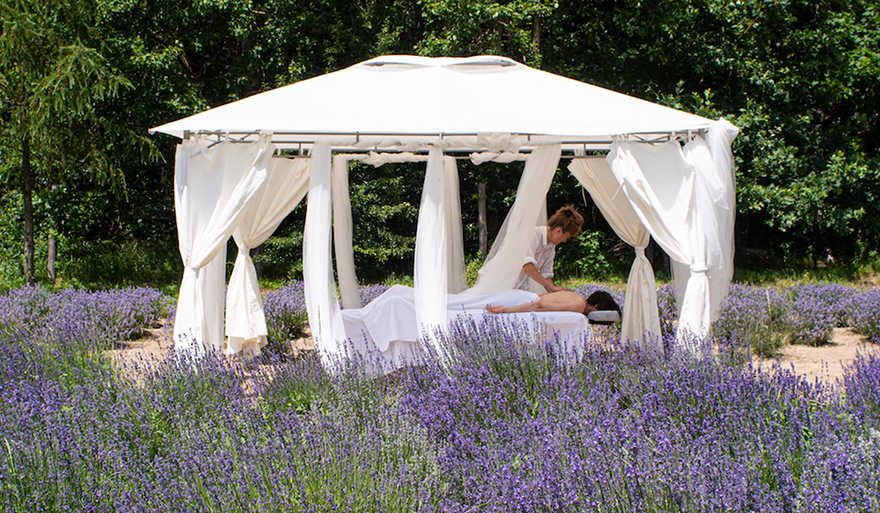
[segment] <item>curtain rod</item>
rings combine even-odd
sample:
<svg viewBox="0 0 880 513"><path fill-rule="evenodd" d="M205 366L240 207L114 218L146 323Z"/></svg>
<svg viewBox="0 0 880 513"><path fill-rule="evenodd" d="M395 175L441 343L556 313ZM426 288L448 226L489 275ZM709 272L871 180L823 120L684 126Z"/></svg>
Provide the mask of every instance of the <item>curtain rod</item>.
<svg viewBox="0 0 880 513"><path fill-rule="evenodd" d="M316 144L315 137L355 138L355 143L359 143L361 138L429 138L433 137L442 140L449 138L468 137L480 137L487 134L467 133L442 133L408 134L403 136L399 134L367 133L358 132L350 133L314 133L272 132L273 137L278 136L292 136L297 138L288 140L273 141L277 144ZM694 135L706 135L707 128L661 132L645 132L622 134L619 135L635 142L657 143L685 137L689 138ZM243 143L254 142L248 137L259 136L260 131L241 132L217 131L183 131L183 139L187 139L195 135L213 136L226 139L232 142ZM560 140L558 144L569 145L607 145L613 143L612 139L593 140L581 139ZM527 143L532 143L532 137L536 138L536 143L542 142L542 138L554 137L546 134L533 134L511 133L506 136L526 138Z"/></svg>
<svg viewBox="0 0 880 513"><path fill-rule="evenodd" d="M583 155L567 154L563 153L560 157L560 159L604 159L606 155ZM301 159L310 159L311 155L300 154L296 155L288 155L280 154L278 155L273 155L272 158ZM471 160L471 155L453 155L445 154L444 157L449 158L453 158L457 160ZM350 152L346 151L340 153L349 154L368 154L368 151L354 151ZM398 151L380 151L376 153L402 153ZM472 152L476 154L481 152ZM591 151L598 151L596 150L588 150Z"/></svg>

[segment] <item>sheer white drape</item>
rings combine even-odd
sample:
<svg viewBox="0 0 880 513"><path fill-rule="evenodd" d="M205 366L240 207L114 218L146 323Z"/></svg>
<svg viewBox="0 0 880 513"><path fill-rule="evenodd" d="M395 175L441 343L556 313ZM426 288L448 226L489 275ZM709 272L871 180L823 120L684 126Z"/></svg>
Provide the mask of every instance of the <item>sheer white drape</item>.
<svg viewBox="0 0 880 513"><path fill-rule="evenodd" d="M717 244L706 259L709 269L710 295L712 310L711 316L713 320L717 318L722 303L727 296L730 282L733 275L734 241L734 226L736 209L734 165L731 146L739 131L735 126L722 119L710 126L706 137L711 163L703 159L695 160L695 166L699 174L708 178L698 181L698 195L701 188L706 191L705 196L713 198L709 204L701 204L700 217L707 211L712 213L718 224L718 238L708 239L710 244Z"/></svg>
<svg viewBox="0 0 880 513"><path fill-rule="evenodd" d="M705 138L696 138L686 144L683 150L685 157L696 169L695 193L695 207L698 232L705 234L713 225L717 226L717 237L706 237L701 243L705 246L707 274L709 283L710 313L711 321L716 319L723 301L726 297L733 272L735 204L735 183L731 143L738 133L738 129L724 119L712 124ZM673 272L677 300L681 305L691 272L687 265L673 261Z"/></svg>
<svg viewBox="0 0 880 513"><path fill-rule="evenodd" d="M551 144L537 147L528 158L519 184L515 201L490 252L486 262L480 270L476 285L464 293L469 294L485 294L515 288L527 251L529 238L533 235L535 226L544 207L546 216L546 195L556 171L561 154L561 144Z"/></svg>
<svg viewBox="0 0 880 513"><path fill-rule="evenodd" d="M265 344L268 333L262 301L254 264L248 252L264 242L307 193L309 182L309 160L303 159L271 158L268 165L266 180L255 196L233 236L238 247L238 252L226 295L226 325L227 345L226 354L231 355L246 349L257 354Z"/></svg>
<svg viewBox="0 0 880 513"><path fill-rule="evenodd" d="M444 202L445 196L445 168L443 150L433 147L429 151L426 173L419 210L414 261L414 280L416 321L428 343L432 344L439 355L443 355L442 348L437 345L432 333L438 327L444 326L446 322L446 302L448 281L447 264L447 236L446 215Z"/></svg>
<svg viewBox="0 0 880 513"><path fill-rule="evenodd" d="M691 353L699 354L698 344L709 332L713 314L726 291L732 269L733 186L732 163L729 146L736 134L736 128L722 120L713 125L709 137L714 143L718 152L716 156L703 138L697 135L683 148L675 141L656 146L630 143L620 139L615 141L607 158L611 167L633 207L654 238L673 260L688 267L688 277L680 306L677 342Z"/></svg>
<svg viewBox="0 0 880 513"><path fill-rule="evenodd" d="M205 353L207 344L219 351L223 336L223 298L226 242L238 226L266 178L266 169L274 147L270 144L271 134L263 133L255 144L213 143L205 138L188 139L182 142L177 148L175 175L175 205L181 255L185 268L177 305L174 331L175 349L190 356L199 357Z"/></svg>
<svg viewBox="0 0 880 513"><path fill-rule="evenodd" d="M332 182L333 210L333 230L338 282L343 308L348 309L363 307L361 303L353 253L353 226L348 177L349 171L349 161L357 157L350 155L341 154L333 156Z"/></svg>
<svg viewBox="0 0 880 513"><path fill-rule="evenodd" d="M459 176L456 159L447 156L444 160L444 200L445 220L447 232L447 293L458 294L467 288L465 272L461 210Z"/></svg>
<svg viewBox="0 0 880 513"><path fill-rule="evenodd" d="M643 340L646 333L661 336L655 277L650 263L645 256L645 249L650 241L650 234L637 215L625 194L620 191L620 185L613 174L607 161L603 159L585 158L575 158L568 168L589 193L607 221L618 236L625 242L634 247L636 255L627 283L626 294L626 302L623 312L621 331L622 339Z"/></svg>
<svg viewBox="0 0 880 513"><path fill-rule="evenodd" d="M303 246L303 267L308 270L304 275L304 289L310 328L318 351L325 366L331 366L338 355L344 335L331 256L331 219L332 215L331 176L331 148L329 143L316 143L312 149L311 156L311 168Z"/></svg>

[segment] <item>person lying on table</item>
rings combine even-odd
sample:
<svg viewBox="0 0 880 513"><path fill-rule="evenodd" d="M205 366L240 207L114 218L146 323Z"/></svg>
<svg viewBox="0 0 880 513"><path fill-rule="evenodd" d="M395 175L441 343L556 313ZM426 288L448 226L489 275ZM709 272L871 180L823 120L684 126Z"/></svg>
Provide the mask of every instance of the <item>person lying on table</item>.
<svg viewBox="0 0 880 513"><path fill-rule="evenodd" d="M553 268L556 246L579 234L584 220L573 205L567 205L559 209L548 221L547 226L537 226L528 248L516 287L520 289L529 290L529 277L540 285L548 292L570 290L564 287L556 286L553 282Z"/></svg>
<svg viewBox="0 0 880 513"><path fill-rule="evenodd" d="M620 308L609 293L604 291L596 291L586 298L574 291L566 289L560 291L550 292L539 296L539 300L510 307L486 305L486 310L492 314L534 312L567 311L581 313L585 316L591 312L596 311L614 310L620 313Z"/></svg>

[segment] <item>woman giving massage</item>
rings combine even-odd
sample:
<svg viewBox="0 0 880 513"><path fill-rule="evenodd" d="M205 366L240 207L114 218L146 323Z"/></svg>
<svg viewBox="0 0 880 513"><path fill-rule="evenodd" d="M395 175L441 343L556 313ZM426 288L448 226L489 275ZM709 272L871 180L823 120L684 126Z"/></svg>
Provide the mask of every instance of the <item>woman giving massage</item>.
<svg viewBox="0 0 880 513"><path fill-rule="evenodd" d="M507 313L554 311L568 311L580 313L586 315L594 311L616 310L620 314L620 308L608 292L598 290L585 299L582 295L570 290L561 290L540 295L538 301L525 303L510 307L486 305L486 310L492 314Z"/></svg>

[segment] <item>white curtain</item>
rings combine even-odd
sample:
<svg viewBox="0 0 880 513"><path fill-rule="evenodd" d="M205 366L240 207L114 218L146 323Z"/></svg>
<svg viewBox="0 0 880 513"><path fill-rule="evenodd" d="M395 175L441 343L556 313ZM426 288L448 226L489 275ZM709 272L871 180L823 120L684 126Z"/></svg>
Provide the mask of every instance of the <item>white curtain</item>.
<svg viewBox="0 0 880 513"><path fill-rule="evenodd" d="M710 148L702 137L696 136L683 148L675 141L656 146L632 143L622 139L615 140L607 158L614 173L637 214L655 239L674 261L688 266L688 276L680 307L677 340L680 346L694 354L700 350L699 343L709 332L715 302L723 298L732 268L733 187L732 162L729 146L736 134L736 129L722 119L710 129L721 133L708 136L714 141L715 148ZM712 293L712 280L716 283L715 290L723 284L723 289ZM710 265L718 267L712 269L713 278L710 282ZM723 200L719 207L713 203L717 200Z"/></svg>
<svg viewBox="0 0 880 513"><path fill-rule="evenodd" d="M645 249L650 241L650 234L639 218L626 196L620 190L620 185L611 170L607 161L603 159L587 158L575 158L568 168L589 193L607 221L618 236L625 242L634 247L636 255L627 283L626 294L626 302L623 312L621 331L622 339L639 340L643 341L646 333L659 337L661 333L655 279L652 267L645 255Z"/></svg>
<svg viewBox="0 0 880 513"><path fill-rule="evenodd" d="M336 269L343 309L356 309L362 307L358 289L352 243L353 230L348 177L349 161L356 160L378 167L391 162L398 163L428 161L428 156L406 152L398 153L383 153L371 152L367 155L343 154L333 156L333 230L336 261ZM466 288L459 182L456 158L446 156L443 161L444 200L446 229L447 275L447 293L458 293Z"/></svg>
<svg viewBox="0 0 880 513"><path fill-rule="evenodd" d="M444 161L444 187L445 221L447 233L447 292L453 294L461 293L466 288L466 271L464 261L463 236L460 199L459 179L456 158L446 157Z"/></svg>
<svg viewBox="0 0 880 513"><path fill-rule="evenodd" d="M238 228L232 233L239 250L226 295L226 327L227 345L226 354L230 355L238 353L245 349L257 354L266 343L268 332L255 268L249 252L264 242L307 193L309 182L309 161L305 159L272 158L268 164L266 181L257 193Z"/></svg>
<svg viewBox="0 0 880 513"><path fill-rule="evenodd" d="M205 354L207 344L219 351L223 336L223 294L225 274L225 251L226 243L237 227L266 178L266 169L274 148L270 143L272 134L263 133L255 144L237 144L226 141L215 144L205 138L186 139L177 148L175 175L175 205L181 255L185 268L177 305L174 331L175 349L188 356L199 357Z"/></svg>
<svg viewBox="0 0 880 513"><path fill-rule="evenodd" d="M717 248L710 252L707 262L709 269L710 292L712 319L716 320L720 310L721 304L727 296L730 282L733 275L734 241L734 224L736 210L734 164L731 146L739 131L734 125L722 119L712 125L708 131L706 138L711 159L711 163L704 159L696 159L694 164L700 176L707 178L698 180L698 194L713 198L709 204L701 203L699 212L701 218L704 212L711 212L718 223L718 238L708 239L709 244L717 244ZM707 192L702 195L701 190Z"/></svg>
<svg viewBox="0 0 880 513"><path fill-rule="evenodd" d="M333 216L333 231L338 280L343 309L354 309L363 307L361 303L353 253L353 226L348 177L349 171L349 161L356 157L349 155L334 155L333 160L332 176Z"/></svg>
<svg viewBox="0 0 880 513"><path fill-rule="evenodd" d="M311 168L304 235L303 250L304 288L309 323L316 346L325 366L331 366L339 355L340 341L344 339L344 332L336 290L332 261L331 234L332 199L331 192L331 148L329 143L316 143L312 149L311 156Z"/></svg>
<svg viewBox="0 0 880 513"><path fill-rule="evenodd" d="M696 342L708 333L709 326L709 286L706 274L705 255L701 247L694 247L700 240L691 235L696 228L694 205L694 168L685 160L680 144L674 141L658 145L631 143L626 140L616 140L613 144L607 158L614 173L637 214L657 242L673 259L689 266L690 276L679 316L677 340L685 349L694 354L699 350Z"/></svg>
<svg viewBox="0 0 880 513"><path fill-rule="evenodd" d="M445 196L445 169L443 149L432 147L429 151L426 173L419 210L414 261L414 280L416 321L427 342L433 345L438 355L444 355L443 349L437 345L435 337L431 336L436 328L446 325L446 301L448 281L447 266L447 238L446 215L444 202Z"/></svg>
<svg viewBox="0 0 880 513"><path fill-rule="evenodd" d="M541 215L541 208L545 209L546 195L556 171L561 153L561 144L552 144L537 147L528 158L519 184L515 201L493 246L489 256L480 271L476 285L464 293L471 294L485 294L515 288L527 252L529 239L533 235L535 225Z"/></svg>
<svg viewBox="0 0 880 513"><path fill-rule="evenodd" d="M738 133L738 129L727 121L722 119L711 126L705 139L698 137L688 142L683 149L685 157L697 170L695 186L697 221L701 233L711 233L712 224L717 226L717 237L707 237L701 243L705 245L707 274L709 282L710 318L713 322L717 317L722 303L728 292L729 284L733 274L735 203L735 183L731 143ZM690 273L687 265L672 261L677 302L682 303Z"/></svg>

